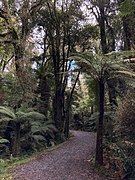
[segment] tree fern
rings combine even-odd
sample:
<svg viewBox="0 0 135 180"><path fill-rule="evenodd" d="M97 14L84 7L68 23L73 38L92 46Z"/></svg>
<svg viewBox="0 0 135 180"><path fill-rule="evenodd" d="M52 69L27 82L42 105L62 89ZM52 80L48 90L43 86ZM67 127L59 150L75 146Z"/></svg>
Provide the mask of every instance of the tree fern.
<svg viewBox="0 0 135 180"><path fill-rule="evenodd" d="M126 75L125 77L129 75L129 77L134 77L135 75L134 71L133 70L130 66L130 64L127 60L127 62L124 60L133 57L135 57L135 51L122 51L116 52L114 51L104 55L102 54L97 54L93 52L88 52L72 54L72 56L68 58L70 59L74 59L80 67L82 71L88 74L95 79L98 79L103 76L105 77L105 73L108 69L109 72L114 74L115 72L120 75Z"/></svg>
<svg viewBox="0 0 135 180"><path fill-rule="evenodd" d="M16 118L15 114L10 108L2 106L0 106L0 114L10 118L15 119Z"/></svg>
<svg viewBox="0 0 135 180"><path fill-rule="evenodd" d="M37 121L45 121L45 116L42 114L34 111L32 112L24 113L22 117L32 119L30 120Z"/></svg>
<svg viewBox="0 0 135 180"><path fill-rule="evenodd" d="M18 112L14 112L14 111L7 107L0 106L0 110L1 120L0 118L1 123L3 122L7 122L7 127L3 127L6 128L8 127L8 122L12 120L15 124L15 126L13 130L15 134L15 142L12 144L15 144L15 147L11 148L16 150L12 153L15 155L16 155L20 152L16 152L20 149L20 138L21 124L26 122L27 121L30 123L31 129L29 133L31 134L31 138L36 139L37 139L37 136L41 141L41 139L45 141L46 141L45 134L48 133L52 134L57 131L55 127L51 121L46 121L46 119L44 115L35 111L25 112L23 112L19 110ZM39 140L35 140L37 144L37 142Z"/></svg>
<svg viewBox="0 0 135 180"><path fill-rule="evenodd" d="M37 134L38 133L43 135L44 134L48 132L46 131L53 132L51 133L57 132L57 130L55 126L53 126L55 125L48 121L44 122L46 123L32 122L31 123L31 130L32 134Z"/></svg>
<svg viewBox="0 0 135 180"><path fill-rule="evenodd" d="M99 96L98 94L99 100L99 114L97 130L97 134L96 151L96 162L101 165L103 164L103 130L104 112L104 108L105 88L105 82L107 82L114 74L128 76L128 78L133 78L135 75L135 74L129 64L125 64L124 59L129 58L127 57L135 56L135 52L127 51L129 52L113 52L103 55L105 54L97 54L94 52L88 52L73 54L74 55L68 59L74 59L77 63L81 70L81 71L86 73L96 80L98 84L99 90Z"/></svg>
<svg viewBox="0 0 135 180"><path fill-rule="evenodd" d="M39 143L39 141L46 141L44 137L41 135L34 135L32 138L34 139L36 143ZM34 142L33 141L33 143L34 143Z"/></svg>

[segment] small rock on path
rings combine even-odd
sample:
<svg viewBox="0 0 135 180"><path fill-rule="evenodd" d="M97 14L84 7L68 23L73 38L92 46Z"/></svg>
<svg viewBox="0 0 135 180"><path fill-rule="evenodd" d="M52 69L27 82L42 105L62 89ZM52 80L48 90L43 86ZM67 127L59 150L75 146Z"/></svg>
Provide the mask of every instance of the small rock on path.
<svg viewBox="0 0 135 180"><path fill-rule="evenodd" d="M91 134L91 135L87 132L73 131L74 135L69 141L65 143L61 146L50 152L44 153L38 157L25 164L18 166L15 168L13 173L12 174L13 180L106 180L93 173L89 160L94 156L95 152L95 135Z"/></svg>

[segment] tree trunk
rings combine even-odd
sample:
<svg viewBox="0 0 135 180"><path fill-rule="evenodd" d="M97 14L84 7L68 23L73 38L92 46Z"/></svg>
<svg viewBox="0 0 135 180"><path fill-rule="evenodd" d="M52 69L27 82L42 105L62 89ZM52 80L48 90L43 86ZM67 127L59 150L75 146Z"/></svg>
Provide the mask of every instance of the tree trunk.
<svg viewBox="0 0 135 180"><path fill-rule="evenodd" d="M80 72L81 71L79 71L75 80L75 82L71 91L70 95L67 96L66 109L66 115L65 120L64 133L66 138L70 137L69 136L69 123L70 119L71 105L72 97L77 83L79 78Z"/></svg>
<svg viewBox="0 0 135 180"><path fill-rule="evenodd" d="M66 138L68 139L69 137L69 126L70 112L70 108L68 108L68 110L66 112L66 119L64 129L64 133Z"/></svg>
<svg viewBox="0 0 135 180"><path fill-rule="evenodd" d="M47 77L45 76L40 78L39 88L39 92L41 95L40 99L41 99L40 105L39 109L40 107L39 112L40 112L46 116L47 118L48 116L49 105L50 95L50 88Z"/></svg>
<svg viewBox="0 0 135 180"><path fill-rule="evenodd" d="M63 118L63 108L62 103L63 105L62 101L63 97L61 96L63 95L59 86L58 88L57 86L54 99L54 107L53 105L54 111L54 119L55 125L59 132L61 133L63 132L63 128L64 122L62 116Z"/></svg>
<svg viewBox="0 0 135 180"><path fill-rule="evenodd" d="M101 79L99 79L99 117L97 131L96 149L96 159L95 159L97 164L103 165L103 128L104 112L104 81L101 77Z"/></svg>
<svg viewBox="0 0 135 180"><path fill-rule="evenodd" d="M105 28L106 30L105 23L105 19L104 6L102 3L99 8L100 10L100 17L99 24L100 30L101 44L103 54L106 54L108 50L107 47L106 36L106 32Z"/></svg>
<svg viewBox="0 0 135 180"><path fill-rule="evenodd" d="M131 35L130 31L129 24L130 19L128 17L124 17L123 19L123 23L124 37L124 50L131 50Z"/></svg>
<svg viewBox="0 0 135 180"><path fill-rule="evenodd" d="M108 75L107 82L108 90L109 98L110 106L112 110L115 110L118 105L117 103L116 92L116 88L115 88L117 85L117 81L114 79L109 79L109 77Z"/></svg>
<svg viewBox="0 0 135 180"><path fill-rule="evenodd" d="M17 121L16 126L14 131L14 135L12 141L13 142L12 147L12 153L14 157L18 156L20 153L20 123L18 122Z"/></svg>

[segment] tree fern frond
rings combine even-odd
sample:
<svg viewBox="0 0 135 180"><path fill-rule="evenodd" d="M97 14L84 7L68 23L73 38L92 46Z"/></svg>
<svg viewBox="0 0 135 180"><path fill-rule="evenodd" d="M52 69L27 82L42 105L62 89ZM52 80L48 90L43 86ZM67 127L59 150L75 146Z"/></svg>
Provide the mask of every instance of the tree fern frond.
<svg viewBox="0 0 135 180"><path fill-rule="evenodd" d="M48 124L47 127L49 129L53 131L53 132L57 132L58 131L56 127L52 124Z"/></svg>
<svg viewBox="0 0 135 180"><path fill-rule="evenodd" d="M95 67L97 65L98 64L94 62L95 64L95 65L94 67L93 62L92 60L95 58L93 56L91 56L91 53L89 57L88 54L83 55L85 54L76 54L76 55L69 57L72 59L76 60L78 65L80 66L82 71L88 73L90 73L91 76L93 76L93 78L97 78L99 75L99 71L101 70L97 69L100 67L98 66L97 66L98 68ZM92 59L91 59L92 57L94 58Z"/></svg>
<svg viewBox="0 0 135 180"><path fill-rule="evenodd" d="M104 55L102 54L97 54L93 52L87 52L75 54L74 55L74 56L69 57L77 61L78 65L80 66L82 71L86 73L95 79L99 79L99 77L105 77L107 71L110 73L116 74L120 73L120 75L124 75L126 77L134 78L134 74L133 69L128 61L123 60L127 58L135 57L135 51L117 51L119 52L114 51Z"/></svg>
<svg viewBox="0 0 135 180"><path fill-rule="evenodd" d="M130 78L134 78L135 80L135 73L134 72L124 71L116 71L116 74L121 75L123 75Z"/></svg>
<svg viewBox="0 0 135 180"><path fill-rule="evenodd" d="M31 133L34 134L38 132L40 132L40 131L39 127L35 126L32 126L31 129Z"/></svg>
<svg viewBox="0 0 135 180"><path fill-rule="evenodd" d="M51 124L53 123L49 121L47 122L46 120L46 122L42 124L43 123L36 122L32 122L31 125L31 131L34 135L36 133L43 134L47 132L53 132L51 133L56 132L58 131L54 124Z"/></svg>
<svg viewBox="0 0 135 180"><path fill-rule="evenodd" d="M41 135L33 135L32 138L37 142L42 141L46 141L44 137Z"/></svg>
<svg viewBox="0 0 135 180"><path fill-rule="evenodd" d="M0 144L6 143L10 143L8 139L2 138L0 135Z"/></svg>
<svg viewBox="0 0 135 180"><path fill-rule="evenodd" d="M15 119L16 117L15 113L10 109L8 107L0 106L0 114L5 115L3 116L8 116L10 118Z"/></svg>
<svg viewBox="0 0 135 180"><path fill-rule="evenodd" d="M31 120L30 122L31 126L41 126L42 125L40 121L33 121Z"/></svg>
<svg viewBox="0 0 135 180"><path fill-rule="evenodd" d="M114 59L119 59L121 57L123 59L127 58L128 59L130 57L135 57L135 51L114 51L110 52L104 55L107 56L112 57Z"/></svg>
<svg viewBox="0 0 135 180"><path fill-rule="evenodd" d="M25 113L21 111L17 111L19 112L16 112L16 116L19 117L25 116Z"/></svg>
<svg viewBox="0 0 135 180"><path fill-rule="evenodd" d="M23 117L26 118L28 118L34 121L44 121L45 120L45 116L43 114L33 111L34 112L25 113Z"/></svg>
<svg viewBox="0 0 135 180"><path fill-rule="evenodd" d="M0 123L4 122L8 122L7 123L13 119L8 117L7 117L3 117L0 119Z"/></svg>

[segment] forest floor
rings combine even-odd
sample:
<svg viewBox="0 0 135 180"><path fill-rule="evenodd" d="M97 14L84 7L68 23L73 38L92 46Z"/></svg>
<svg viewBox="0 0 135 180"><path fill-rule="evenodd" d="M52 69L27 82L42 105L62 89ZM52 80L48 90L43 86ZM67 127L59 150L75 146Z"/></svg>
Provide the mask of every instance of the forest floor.
<svg viewBox="0 0 135 180"><path fill-rule="evenodd" d="M51 151L46 153L42 153L42 154L34 158L30 161L24 164L20 165L19 165L12 170L12 174L13 180L106 180L95 173L94 172L90 162L91 162L95 153L95 135L86 132L74 131L74 137L70 138L67 142L55 149Z"/></svg>

